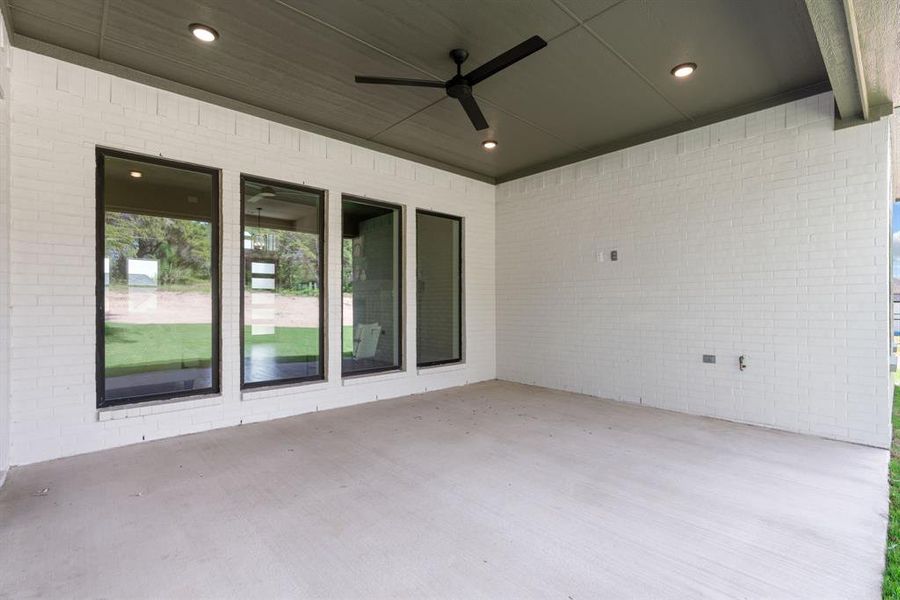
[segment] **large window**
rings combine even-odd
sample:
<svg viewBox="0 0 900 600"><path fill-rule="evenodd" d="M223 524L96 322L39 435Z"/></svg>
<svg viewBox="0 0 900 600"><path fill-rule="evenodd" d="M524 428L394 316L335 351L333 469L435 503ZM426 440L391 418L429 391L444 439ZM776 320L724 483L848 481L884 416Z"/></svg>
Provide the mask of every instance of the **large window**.
<svg viewBox="0 0 900 600"><path fill-rule="evenodd" d="M343 310L342 371L344 375L369 373L401 368L401 213L399 207L352 197L344 197L342 204L342 278Z"/></svg>
<svg viewBox="0 0 900 600"><path fill-rule="evenodd" d="M243 349L242 382L244 387L279 384L324 378L323 350L323 268L324 192L289 184L244 176L242 180L243 234L242 242L243 302L242 345Z"/></svg>
<svg viewBox="0 0 900 600"><path fill-rule="evenodd" d="M417 211L417 256L417 292L417 366L428 366L461 361L462 356L462 243L461 218L424 211Z"/></svg>
<svg viewBox="0 0 900 600"><path fill-rule="evenodd" d="M97 150L97 224L98 240L97 293L98 297L97 376L98 407L219 391L218 229L218 171L106 150Z"/></svg>

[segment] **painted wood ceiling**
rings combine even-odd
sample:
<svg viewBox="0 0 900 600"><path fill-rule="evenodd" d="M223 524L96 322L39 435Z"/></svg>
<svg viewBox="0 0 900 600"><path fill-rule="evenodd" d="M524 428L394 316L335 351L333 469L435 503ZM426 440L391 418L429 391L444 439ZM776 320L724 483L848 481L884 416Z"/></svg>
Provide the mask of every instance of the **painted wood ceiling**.
<svg viewBox="0 0 900 600"><path fill-rule="evenodd" d="M483 179L500 181L829 89L826 71L803 0L258 0L8 0L15 44L27 48L45 43L65 50L72 57L93 57L97 65L122 65L138 80L142 72L308 123L371 147L386 148ZM437 89L358 85L352 80L355 74L446 79L455 71L447 51L458 46L471 52L465 72L536 33L549 42L549 46L479 85L475 91L491 129L475 132L458 103ZM189 23L207 23L221 34L214 44L201 44L188 33ZM687 60L700 65L693 76L681 81L670 76L671 67ZM501 144L494 152L485 152L479 143L490 136Z"/></svg>

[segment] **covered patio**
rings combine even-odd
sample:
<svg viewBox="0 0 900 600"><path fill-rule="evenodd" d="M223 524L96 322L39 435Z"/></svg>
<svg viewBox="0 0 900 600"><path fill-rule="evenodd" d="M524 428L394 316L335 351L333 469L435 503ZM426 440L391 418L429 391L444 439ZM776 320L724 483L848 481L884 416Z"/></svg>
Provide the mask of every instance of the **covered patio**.
<svg viewBox="0 0 900 600"><path fill-rule="evenodd" d="M109 597L126 597L149 592L158 597L307 597L586 598L619 597L686 598L873 598L879 595L887 506L886 451L517 384L495 381L55 460L14 470L0 494L0 546L3 550L0 589L10 596L88 597L100 590Z"/></svg>

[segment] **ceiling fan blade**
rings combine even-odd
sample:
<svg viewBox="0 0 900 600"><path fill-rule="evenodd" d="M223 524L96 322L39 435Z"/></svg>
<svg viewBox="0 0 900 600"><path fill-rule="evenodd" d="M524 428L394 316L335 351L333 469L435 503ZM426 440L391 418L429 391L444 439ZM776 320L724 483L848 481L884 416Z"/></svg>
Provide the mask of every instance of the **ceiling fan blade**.
<svg viewBox="0 0 900 600"><path fill-rule="evenodd" d="M380 84L439 88L445 88L445 83L438 81L401 78L373 77L369 76L355 76L355 83L372 84Z"/></svg>
<svg viewBox="0 0 900 600"><path fill-rule="evenodd" d="M472 86L523 59L533 53L545 47L548 43L539 36L536 35L478 67L465 76L466 81Z"/></svg>
<svg viewBox="0 0 900 600"><path fill-rule="evenodd" d="M463 98L459 98L460 103L466 112L469 118L476 130L480 131L488 128L489 126L474 97L470 95Z"/></svg>

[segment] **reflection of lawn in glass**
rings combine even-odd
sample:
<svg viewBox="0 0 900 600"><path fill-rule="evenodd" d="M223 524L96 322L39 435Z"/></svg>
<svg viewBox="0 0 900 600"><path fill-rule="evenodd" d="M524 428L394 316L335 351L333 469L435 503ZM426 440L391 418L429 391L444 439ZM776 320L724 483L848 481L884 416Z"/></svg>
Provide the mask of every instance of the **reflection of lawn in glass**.
<svg viewBox="0 0 900 600"><path fill-rule="evenodd" d="M211 360L211 326L207 324L145 324L105 323L105 356L106 376L110 377L130 374L173 369L209 367Z"/></svg>
<svg viewBox="0 0 900 600"><path fill-rule="evenodd" d="M172 369L209 367L211 358L211 332L209 324L141 324L107 323L105 327L105 349L106 377ZM257 344L273 345L274 357L283 359L318 355L318 329L309 327L277 327L274 335L250 336L250 327L245 327L245 342L249 348ZM343 348L352 348L352 327L343 327Z"/></svg>
<svg viewBox="0 0 900 600"><path fill-rule="evenodd" d="M248 356L253 346L266 346L267 356L271 356L277 361L301 360L318 357L318 329L310 327L276 327L274 334L252 336L250 326L245 326L244 332L247 351ZM344 326L342 343L345 347L352 347L352 327Z"/></svg>

